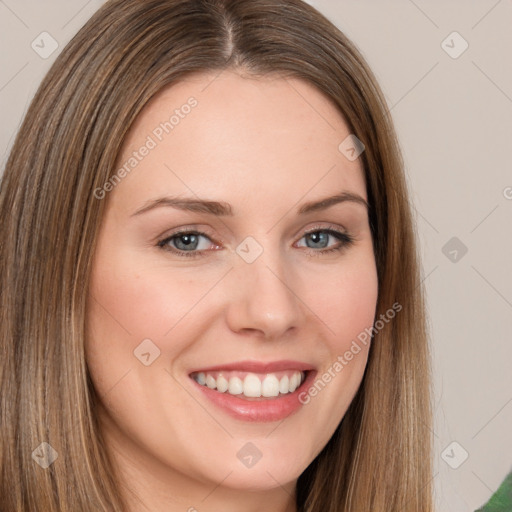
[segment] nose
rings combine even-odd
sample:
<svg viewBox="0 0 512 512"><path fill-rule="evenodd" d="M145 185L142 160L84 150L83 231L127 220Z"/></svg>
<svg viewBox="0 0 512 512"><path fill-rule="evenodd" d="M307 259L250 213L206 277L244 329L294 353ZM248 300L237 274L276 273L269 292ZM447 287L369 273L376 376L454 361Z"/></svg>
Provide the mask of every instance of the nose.
<svg viewBox="0 0 512 512"><path fill-rule="evenodd" d="M233 331L239 333L252 333L268 339L280 339L293 330L299 327L304 320L304 313L301 307L302 302L294 289L292 270L278 257L271 259L265 256L269 251L265 251L256 261L249 263L238 260L232 273L230 286L230 294L227 311L227 322Z"/></svg>

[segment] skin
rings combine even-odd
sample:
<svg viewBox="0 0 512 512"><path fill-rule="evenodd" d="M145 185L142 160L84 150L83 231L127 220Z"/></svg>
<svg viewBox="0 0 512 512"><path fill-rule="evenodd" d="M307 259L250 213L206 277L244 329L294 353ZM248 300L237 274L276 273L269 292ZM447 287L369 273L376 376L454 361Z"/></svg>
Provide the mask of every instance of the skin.
<svg viewBox="0 0 512 512"><path fill-rule="evenodd" d="M326 444L343 417L360 384L367 360L369 346L364 347L316 397L282 422L250 422L230 416L199 393L188 373L193 369L244 360L271 361L291 359L313 364L321 376L348 349L359 333L373 324L378 292L377 274L367 211L363 205L348 201L302 216L296 210L303 204L347 190L368 200L361 160L349 161L337 148L350 132L340 113L317 89L302 80L267 76L256 80L230 70L219 74L199 74L162 91L146 106L131 129L118 159L121 167L161 122L193 96L199 104L106 195L107 206L94 257L89 299L86 356L93 383L101 399L98 413L108 450L121 472L130 511L294 511L295 481ZM162 206L134 216L135 212L161 196L193 197L230 203L234 215L225 217ZM157 245L179 227L206 233L192 249L205 255L190 257L175 255L168 248L183 249L183 237L168 242L167 250ZM247 263L235 250L248 235L254 238L264 251L253 263ZM133 354L143 339L151 339L161 355L146 367ZM236 454L250 440L263 455L255 465L247 469ZM321 235L328 227L349 233L355 241L339 251L321 252L342 245L337 237ZM304 234L316 227L317 239Z"/></svg>

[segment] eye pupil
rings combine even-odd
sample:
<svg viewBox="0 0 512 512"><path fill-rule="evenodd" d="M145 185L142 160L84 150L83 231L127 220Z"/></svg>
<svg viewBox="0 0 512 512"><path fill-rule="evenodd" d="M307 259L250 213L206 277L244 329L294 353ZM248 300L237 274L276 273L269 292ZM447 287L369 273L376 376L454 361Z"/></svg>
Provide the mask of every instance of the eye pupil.
<svg viewBox="0 0 512 512"><path fill-rule="evenodd" d="M185 248L191 248L193 245L195 249L198 241L197 239L197 235L193 234L183 234L181 235L175 239L176 246L180 249ZM179 247L181 243L184 247Z"/></svg>
<svg viewBox="0 0 512 512"><path fill-rule="evenodd" d="M193 242L193 237L194 239L195 235L184 235L180 238L185 241L185 244L188 244Z"/></svg>
<svg viewBox="0 0 512 512"><path fill-rule="evenodd" d="M313 241L314 244L318 244L327 243L328 241L329 234L324 232L316 232L308 234L309 239Z"/></svg>

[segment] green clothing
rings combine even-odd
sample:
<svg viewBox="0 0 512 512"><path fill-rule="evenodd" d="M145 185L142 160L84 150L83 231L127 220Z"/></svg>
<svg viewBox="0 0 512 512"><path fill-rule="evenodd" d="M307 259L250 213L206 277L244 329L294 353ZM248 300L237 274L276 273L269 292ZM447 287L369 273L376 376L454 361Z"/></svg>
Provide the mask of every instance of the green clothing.
<svg viewBox="0 0 512 512"><path fill-rule="evenodd" d="M502 483L498 489L491 497L489 501L475 512L512 512L512 470Z"/></svg>

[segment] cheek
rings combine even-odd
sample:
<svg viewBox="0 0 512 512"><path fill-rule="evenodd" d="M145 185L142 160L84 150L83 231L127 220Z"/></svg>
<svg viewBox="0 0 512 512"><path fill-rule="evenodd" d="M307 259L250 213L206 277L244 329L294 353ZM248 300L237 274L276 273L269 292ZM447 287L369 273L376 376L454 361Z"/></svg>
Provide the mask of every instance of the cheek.
<svg viewBox="0 0 512 512"><path fill-rule="evenodd" d="M378 295L378 276L373 255L369 251L367 255L359 254L356 262L348 259L330 272L319 273L319 278L315 279L315 287L308 295L308 304L325 327L325 336L323 340L327 347L329 356L325 358L313 384L299 397L303 404L313 412L315 417L324 419L322 426L322 435L316 440L316 450L320 450L330 437L344 416L360 385L366 366L370 344L370 329L374 322Z"/></svg>
<svg viewBox="0 0 512 512"><path fill-rule="evenodd" d="M373 324L375 316L378 293L378 281L377 272L373 256L363 256L355 262L348 261L331 271L324 271L315 278L315 288L309 295L312 309L324 324L331 335L328 339L331 345L331 349L337 352L344 351L358 335Z"/></svg>
<svg viewBox="0 0 512 512"><path fill-rule="evenodd" d="M91 289L91 323L97 327L98 332L109 332L112 338L129 339L134 342L147 338L158 340L169 337L175 327L179 328L186 322L194 307L204 294L206 284L179 270L171 272L161 268L147 269L147 262L127 262L124 266L104 265L93 274Z"/></svg>
<svg viewBox="0 0 512 512"><path fill-rule="evenodd" d="M101 251L92 275L87 319L86 356L92 379L101 395L106 393L111 397L110 390L122 379L124 388L128 379L123 378L130 371L129 379L141 379L139 389L133 388L132 400L142 392L151 370L169 369L180 362L180 358L208 326L204 316L215 314L204 310L204 294L219 278L219 270L203 271L198 279L198 270L179 268L170 269L160 262L156 264L149 258L141 259L132 251L118 252ZM148 353L148 348L152 362L148 367L143 366L137 356Z"/></svg>
<svg viewBox="0 0 512 512"><path fill-rule="evenodd" d="M138 354L147 353L146 347L149 347L150 357L154 361L149 368L157 368L174 356L181 348L178 343L170 344L174 353L169 353L162 344L162 339L186 313L187 306L190 301L187 295L187 288L165 281L165 275L150 270L146 262L138 262L136 256L129 251L116 250L115 247L122 247L122 243L100 244L91 279L90 293L88 301L86 348L86 356L92 379L100 395L112 397L111 390L115 385L117 390L126 386L128 381L143 374L147 368L136 358ZM128 371L130 374L128 379L123 378ZM145 347L145 351L138 351L140 347ZM116 385L122 379L122 385Z"/></svg>

